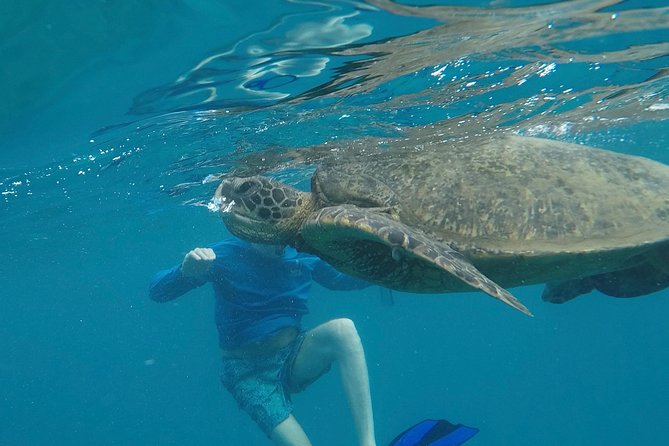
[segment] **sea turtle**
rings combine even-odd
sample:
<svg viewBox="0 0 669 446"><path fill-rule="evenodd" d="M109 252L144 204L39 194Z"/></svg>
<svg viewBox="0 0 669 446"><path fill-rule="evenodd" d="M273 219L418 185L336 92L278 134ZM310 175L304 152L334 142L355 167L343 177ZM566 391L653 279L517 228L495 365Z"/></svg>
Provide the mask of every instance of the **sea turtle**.
<svg viewBox="0 0 669 446"><path fill-rule="evenodd" d="M369 158L321 165L311 178L311 192L303 192L264 176L224 178L215 192L214 201L222 205L221 217L231 233L254 242L292 245L298 250L314 253L342 271L392 289L428 293L481 290L527 314L531 313L503 287L549 282L544 298L558 303L594 288L619 296L643 294L669 285L669 167L652 160L564 142L514 135L494 135L456 143L434 142L419 150L384 150ZM627 284L628 290L618 291L612 280Z"/></svg>

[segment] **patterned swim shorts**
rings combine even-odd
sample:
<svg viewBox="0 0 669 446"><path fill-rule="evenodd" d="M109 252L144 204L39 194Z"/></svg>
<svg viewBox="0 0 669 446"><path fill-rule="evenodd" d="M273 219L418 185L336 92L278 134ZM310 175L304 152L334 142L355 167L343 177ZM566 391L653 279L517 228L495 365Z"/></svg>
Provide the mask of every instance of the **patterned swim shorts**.
<svg viewBox="0 0 669 446"><path fill-rule="evenodd" d="M240 408L248 413L268 437L276 426L289 417L293 409L290 393L299 392L299 388L291 388L289 381L295 359L304 339L305 334L301 333L289 344L283 348L272 353L249 358L224 357L220 377L221 381L237 402Z"/></svg>

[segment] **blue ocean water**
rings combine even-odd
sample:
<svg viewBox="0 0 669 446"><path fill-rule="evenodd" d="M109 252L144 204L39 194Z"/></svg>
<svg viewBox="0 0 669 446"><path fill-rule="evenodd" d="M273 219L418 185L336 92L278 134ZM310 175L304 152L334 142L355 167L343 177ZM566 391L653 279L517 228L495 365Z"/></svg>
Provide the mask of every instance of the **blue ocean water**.
<svg viewBox="0 0 669 446"><path fill-rule="evenodd" d="M269 173L303 187L318 160L384 145L389 138L407 138L407 150L420 143L421 133L439 127L448 139L501 130L582 143L669 163L669 10L664 0L389 1L249 1L175 0L62 2L36 0L0 6L0 133L2 144L0 185L0 445L85 445L270 444L227 394L218 381L219 360L210 289L197 290L171 304L158 305L147 298L148 281L157 270L176 264L186 251L228 235L219 218L204 207L215 187L209 176L230 173ZM379 444L386 444L397 432L423 417L443 417L482 429L470 445L593 445L663 444L669 407L668 292L631 299L615 299L594 293L559 306L540 301L541 286L512 290L536 314L532 320L477 293L434 295L395 294L392 303L377 287L354 293L335 293L316 287L305 323L309 328L335 316L355 319L368 355ZM353 428L334 372L295 397L296 414L316 446L354 444Z"/></svg>

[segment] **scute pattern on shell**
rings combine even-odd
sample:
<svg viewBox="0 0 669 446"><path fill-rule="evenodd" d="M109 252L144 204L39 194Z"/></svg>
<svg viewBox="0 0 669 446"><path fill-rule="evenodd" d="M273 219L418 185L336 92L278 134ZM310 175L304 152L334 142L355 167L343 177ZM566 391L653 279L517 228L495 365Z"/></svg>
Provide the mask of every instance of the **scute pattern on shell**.
<svg viewBox="0 0 669 446"><path fill-rule="evenodd" d="M355 204L355 197L371 202L376 198L369 185L376 182L393 191L402 211L402 222L418 227L439 239L452 240L459 246L495 252L587 252L617 247L620 243L628 246L669 237L669 168L653 161L574 144L514 135L505 135L459 143L436 144L425 149L394 156L392 150L373 159L321 167L323 173L335 168L336 175L345 179L351 203ZM378 205L387 200L382 197Z"/></svg>

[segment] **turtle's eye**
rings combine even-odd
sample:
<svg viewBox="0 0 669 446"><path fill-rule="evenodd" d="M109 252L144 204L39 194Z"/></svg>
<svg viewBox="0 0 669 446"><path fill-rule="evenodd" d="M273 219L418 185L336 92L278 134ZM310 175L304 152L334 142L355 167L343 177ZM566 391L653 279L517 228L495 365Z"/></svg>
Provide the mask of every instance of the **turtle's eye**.
<svg viewBox="0 0 669 446"><path fill-rule="evenodd" d="M248 180L243 182L235 187L235 193L240 194L240 195L246 193L254 187L255 183L250 180Z"/></svg>

